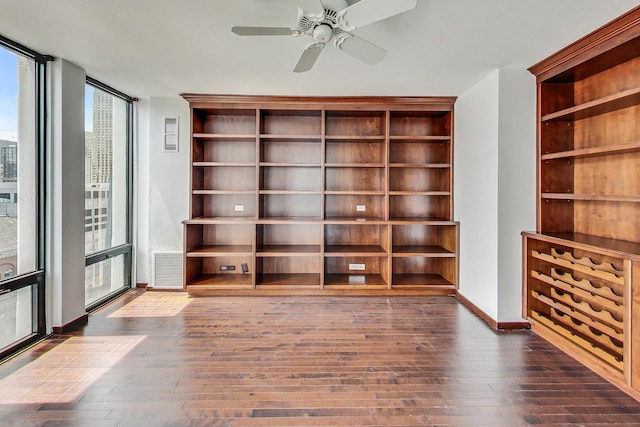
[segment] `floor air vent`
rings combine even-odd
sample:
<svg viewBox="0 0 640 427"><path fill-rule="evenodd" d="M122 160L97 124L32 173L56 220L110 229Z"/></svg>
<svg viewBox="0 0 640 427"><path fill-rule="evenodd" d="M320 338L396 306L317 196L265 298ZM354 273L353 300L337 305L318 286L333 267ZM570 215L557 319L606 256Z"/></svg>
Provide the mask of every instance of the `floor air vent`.
<svg viewBox="0 0 640 427"><path fill-rule="evenodd" d="M153 252L152 267L152 281L151 286L156 289L181 289L183 280L183 256L182 252L168 252Z"/></svg>

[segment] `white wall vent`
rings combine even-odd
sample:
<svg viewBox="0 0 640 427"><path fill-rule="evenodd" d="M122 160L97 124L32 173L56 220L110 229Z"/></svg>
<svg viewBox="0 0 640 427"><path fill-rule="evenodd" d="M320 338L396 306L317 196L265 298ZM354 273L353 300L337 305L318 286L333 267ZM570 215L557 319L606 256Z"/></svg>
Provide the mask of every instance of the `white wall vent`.
<svg viewBox="0 0 640 427"><path fill-rule="evenodd" d="M168 152L177 153L179 150L179 138L178 134L179 128L179 117L163 117L163 151Z"/></svg>
<svg viewBox="0 0 640 427"><path fill-rule="evenodd" d="M153 252L152 261L152 282L150 286L156 289L183 289L183 253L175 251L164 251L162 252Z"/></svg>

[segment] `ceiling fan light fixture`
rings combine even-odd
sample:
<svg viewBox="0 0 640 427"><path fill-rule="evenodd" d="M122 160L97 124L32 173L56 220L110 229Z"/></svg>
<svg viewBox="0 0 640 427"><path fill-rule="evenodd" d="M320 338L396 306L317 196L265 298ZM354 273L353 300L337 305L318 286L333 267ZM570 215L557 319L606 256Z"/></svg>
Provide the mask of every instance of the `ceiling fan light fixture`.
<svg viewBox="0 0 640 427"><path fill-rule="evenodd" d="M325 23L318 25L314 28L313 33L314 38L317 42L324 43L328 42L332 38L333 34L333 30L331 26Z"/></svg>

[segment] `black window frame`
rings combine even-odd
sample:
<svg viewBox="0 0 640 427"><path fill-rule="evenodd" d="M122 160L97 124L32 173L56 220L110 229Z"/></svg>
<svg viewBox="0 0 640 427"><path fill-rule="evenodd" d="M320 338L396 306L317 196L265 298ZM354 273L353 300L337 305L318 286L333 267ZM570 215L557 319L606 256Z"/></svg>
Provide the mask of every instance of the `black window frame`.
<svg viewBox="0 0 640 427"><path fill-rule="evenodd" d="M136 99L117 90L110 86L105 84L87 75L86 83L94 88L105 92L126 102L127 107L126 116L127 142L127 175L126 179L127 187L127 208L126 215L127 219L126 236L127 243L96 252L85 256L85 267L122 255L124 255L124 269L129 273L128 287L126 285L85 306L87 312L93 311L107 303L132 288L133 270L133 193L134 189L133 184L133 144L134 146L133 135L134 122L133 113L133 104Z"/></svg>
<svg viewBox="0 0 640 427"><path fill-rule="evenodd" d="M35 285L35 291L32 295L33 302L35 331L29 335L0 351L0 360L5 358L41 339L47 335L46 324L45 254L46 241L45 228L46 219L45 214L46 163L47 114L48 94L47 79L47 64L55 58L41 54L0 34L0 46L15 54L28 58L34 61L36 65L35 76L35 94L36 154L36 221L37 236L36 269L31 272L0 280L0 295L2 295Z"/></svg>

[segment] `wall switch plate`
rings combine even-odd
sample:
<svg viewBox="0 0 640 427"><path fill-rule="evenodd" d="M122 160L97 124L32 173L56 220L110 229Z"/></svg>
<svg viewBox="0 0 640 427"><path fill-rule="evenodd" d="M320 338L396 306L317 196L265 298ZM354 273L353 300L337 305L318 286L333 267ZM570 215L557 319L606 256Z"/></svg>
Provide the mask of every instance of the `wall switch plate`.
<svg viewBox="0 0 640 427"><path fill-rule="evenodd" d="M365 271L365 264L357 264L353 263L355 264L349 264L349 270Z"/></svg>
<svg viewBox="0 0 640 427"><path fill-rule="evenodd" d="M237 212L243 212L244 210L244 205L235 205L234 207L234 211Z"/></svg>
<svg viewBox="0 0 640 427"><path fill-rule="evenodd" d="M219 270L222 271L235 271L235 265L220 265Z"/></svg>
<svg viewBox="0 0 640 427"><path fill-rule="evenodd" d="M366 205L356 205L356 211L359 212L365 212L366 210Z"/></svg>

